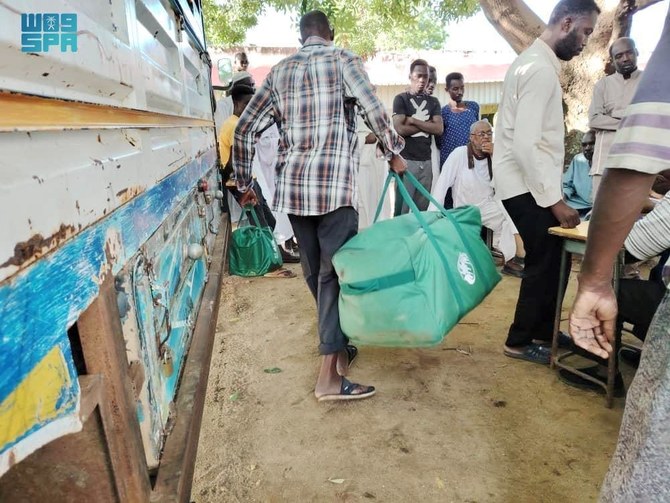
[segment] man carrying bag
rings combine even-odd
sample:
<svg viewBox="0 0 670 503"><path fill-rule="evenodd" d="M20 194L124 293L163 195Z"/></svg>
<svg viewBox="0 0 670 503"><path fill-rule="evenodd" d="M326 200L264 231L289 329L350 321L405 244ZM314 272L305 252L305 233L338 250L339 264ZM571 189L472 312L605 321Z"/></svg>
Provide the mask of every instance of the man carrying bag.
<svg viewBox="0 0 670 503"><path fill-rule="evenodd" d="M300 19L302 49L298 53L283 60L273 68L241 117L235 133L234 162L242 205L256 199L251 184L251 164L254 153L254 135L272 121L277 121L281 133L277 165L277 185L272 209L287 213L301 248L301 262L306 282L317 303L318 325L322 363L315 389L318 401L361 399L374 395L374 387L352 383L343 377L357 349L347 345L348 341L340 326L338 306L339 284L332 262L333 255L349 239L356 234L358 225L356 179L359 160L356 133L356 107L364 113L393 170L399 174L406 170L406 162L398 155L405 143L394 131L382 104L376 96L359 57L333 45L334 33L325 14L319 11L311 11Z"/></svg>

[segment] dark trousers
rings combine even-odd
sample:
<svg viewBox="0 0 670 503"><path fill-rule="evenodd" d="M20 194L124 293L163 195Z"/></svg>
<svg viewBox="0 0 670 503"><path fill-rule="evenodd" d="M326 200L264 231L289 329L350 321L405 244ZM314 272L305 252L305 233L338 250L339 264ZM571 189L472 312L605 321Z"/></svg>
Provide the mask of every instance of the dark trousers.
<svg viewBox="0 0 670 503"><path fill-rule="evenodd" d="M547 233L549 228L560 224L548 208L539 207L529 192L503 201L504 206L518 230L523 241L526 252L524 274L521 284L513 323L510 327L506 344L510 346L521 346L529 344L535 339L548 341L552 339L559 278L562 243L561 239Z"/></svg>
<svg viewBox="0 0 670 503"><path fill-rule="evenodd" d="M348 341L340 326L338 302L340 287L332 262L332 258L342 245L357 233L358 225L358 213L351 207L343 207L324 215L308 216L288 215L300 248L301 264L305 280L316 301L317 306L318 328L320 342L319 351L321 355L332 354L344 350Z"/></svg>
<svg viewBox="0 0 670 503"><path fill-rule="evenodd" d="M644 341L651 322L666 292L665 285L661 282L630 279L620 279L619 283L618 300L618 322L622 325L624 321L633 325L632 333L639 339Z"/></svg>

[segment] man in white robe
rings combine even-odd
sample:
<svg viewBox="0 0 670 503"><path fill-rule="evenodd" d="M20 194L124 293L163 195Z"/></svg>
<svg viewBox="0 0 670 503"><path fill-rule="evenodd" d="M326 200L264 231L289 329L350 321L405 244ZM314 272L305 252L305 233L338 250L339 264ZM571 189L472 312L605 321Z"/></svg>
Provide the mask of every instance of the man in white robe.
<svg viewBox="0 0 670 503"><path fill-rule="evenodd" d="M500 201L496 200L491 182L491 156L493 152L492 129L487 120L475 122L471 127L469 143L454 150L443 164L441 173L431 195L439 202L444 201L447 191L452 188L454 208L469 205L477 206L481 211L482 225L493 231L493 246L503 254L505 262L502 272L514 276L521 277L523 270L523 260L517 256L517 246L515 236L519 233ZM436 207L431 203L428 211L437 211Z"/></svg>
<svg viewBox="0 0 670 503"><path fill-rule="evenodd" d="M382 193L383 187L389 171L387 161L377 153L377 139L361 117L358 117L358 136L360 159L358 177L358 193L359 231L373 224L375 215ZM392 217L393 209L391 197L394 192L390 188L384 199L378 221L384 220Z"/></svg>

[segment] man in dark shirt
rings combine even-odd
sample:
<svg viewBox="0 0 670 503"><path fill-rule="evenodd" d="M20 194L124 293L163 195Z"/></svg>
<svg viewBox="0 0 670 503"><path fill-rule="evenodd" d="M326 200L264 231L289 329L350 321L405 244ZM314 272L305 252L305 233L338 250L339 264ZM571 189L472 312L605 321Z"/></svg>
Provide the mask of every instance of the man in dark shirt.
<svg viewBox="0 0 670 503"><path fill-rule="evenodd" d="M405 147L401 154L407 162L407 168L430 193L432 183L431 150L432 136L440 136L443 131L443 126L439 101L435 98L426 94L425 90L429 79L429 66L425 60L417 59L410 64L410 87L408 91L399 94L395 97L393 105L393 122L395 130L405 138ZM406 180L405 186L416 205L422 211L426 210L429 202ZM401 213L406 213L409 209L407 205L403 203Z"/></svg>

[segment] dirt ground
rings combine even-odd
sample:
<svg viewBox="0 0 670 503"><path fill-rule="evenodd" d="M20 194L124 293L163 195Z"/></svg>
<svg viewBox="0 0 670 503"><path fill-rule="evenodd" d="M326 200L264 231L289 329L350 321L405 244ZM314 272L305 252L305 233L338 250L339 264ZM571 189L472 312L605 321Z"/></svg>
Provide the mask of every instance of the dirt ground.
<svg viewBox="0 0 670 503"><path fill-rule="evenodd" d="M357 381L378 386L377 395L365 401L317 403L313 395L318 363L314 302L302 280L298 266L291 266L299 275L294 279L225 277L191 500L198 502L413 502L594 502L615 445L624 402L616 398L614 409L606 409L602 396L566 387L549 368L509 359L502 354L502 345L513 313L520 280L505 276L494 292L435 348L422 350L362 348L349 376Z"/></svg>

